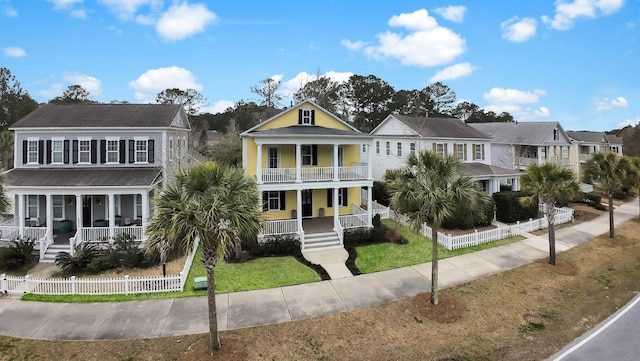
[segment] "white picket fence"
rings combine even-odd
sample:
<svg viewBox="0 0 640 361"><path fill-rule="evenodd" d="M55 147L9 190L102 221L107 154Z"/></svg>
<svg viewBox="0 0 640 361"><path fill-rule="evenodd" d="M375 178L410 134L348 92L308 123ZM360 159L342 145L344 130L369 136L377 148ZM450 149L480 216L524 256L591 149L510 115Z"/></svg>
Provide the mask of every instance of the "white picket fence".
<svg viewBox="0 0 640 361"><path fill-rule="evenodd" d="M438 244L450 250L458 249L473 246L530 232L548 227L548 222L545 216L538 219L530 219L526 222L518 222L512 225L502 226L483 231L476 231L469 233L455 236L438 232ZM573 209L564 207L560 208L555 207L555 225L570 222L573 217ZM424 223L418 233L432 240L433 230ZM408 225L408 218L401 213L398 218L402 224ZM395 212L391 211L395 220L396 215Z"/></svg>
<svg viewBox="0 0 640 361"><path fill-rule="evenodd" d="M132 277L126 276L114 278L80 278L73 276L69 278L40 278L25 276L11 276L4 274L0 275L0 291L8 293L27 293L57 295L70 295L74 294L85 295L128 294L166 292L178 292L183 291L186 280L198 247L198 241L188 255L182 271L177 275L142 277Z"/></svg>

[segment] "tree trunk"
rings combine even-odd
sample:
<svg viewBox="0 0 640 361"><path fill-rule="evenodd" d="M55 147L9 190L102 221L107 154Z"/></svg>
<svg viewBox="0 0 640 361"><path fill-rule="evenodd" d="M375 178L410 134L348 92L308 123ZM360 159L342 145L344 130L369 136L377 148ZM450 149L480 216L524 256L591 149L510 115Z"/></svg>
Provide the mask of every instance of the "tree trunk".
<svg viewBox="0 0 640 361"><path fill-rule="evenodd" d="M546 216L549 224L548 226L549 230L548 234L549 250L549 264L556 266L557 264L556 258L555 235L555 208L553 204L549 207L545 207L547 213Z"/></svg>
<svg viewBox="0 0 640 361"><path fill-rule="evenodd" d="M432 274L431 297L430 301L433 305L438 305L438 244L438 228L433 224L432 235Z"/></svg>
<svg viewBox="0 0 640 361"><path fill-rule="evenodd" d="M221 345L217 325L217 313L215 297L215 280L214 276L215 266L217 262L217 256L215 250L208 250L203 246L203 254L205 267L207 270L207 300L208 306L209 328L209 348L212 350L220 349Z"/></svg>
<svg viewBox="0 0 640 361"><path fill-rule="evenodd" d="M610 239L615 237L614 220L614 216L613 201L612 194L610 191L608 194L609 218L609 225L610 229L609 231L609 235Z"/></svg>

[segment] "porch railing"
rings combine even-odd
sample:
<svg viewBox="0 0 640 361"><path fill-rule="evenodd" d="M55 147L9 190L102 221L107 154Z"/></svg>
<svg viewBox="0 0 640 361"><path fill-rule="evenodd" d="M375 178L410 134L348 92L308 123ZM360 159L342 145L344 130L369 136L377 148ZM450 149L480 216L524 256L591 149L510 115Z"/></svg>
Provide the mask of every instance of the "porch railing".
<svg viewBox="0 0 640 361"><path fill-rule="evenodd" d="M297 219L288 219L286 220L277 220L267 221L264 230L262 234L264 235L268 235L291 234L299 232Z"/></svg>
<svg viewBox="0 0 640 361"><path fill-rule="evenodd" d="M262 182L267 183L282 183L295 182L297 177L297 168L262 168ZM300 169L300 180L303 182L330 181L334 180L335 171L335 167L304 167ZM343 166L337 168L337 175L339 180L354 180L367 179L367 166Z"/></svg>
<svg viewBox="0 0 640 361"><path fill-rule="evenodd" d="M369 222L368 221L368 216L367 211L352 203L352 213L354 214L338 216L341 227L345 229L363 227L368 226Z"/></svg>

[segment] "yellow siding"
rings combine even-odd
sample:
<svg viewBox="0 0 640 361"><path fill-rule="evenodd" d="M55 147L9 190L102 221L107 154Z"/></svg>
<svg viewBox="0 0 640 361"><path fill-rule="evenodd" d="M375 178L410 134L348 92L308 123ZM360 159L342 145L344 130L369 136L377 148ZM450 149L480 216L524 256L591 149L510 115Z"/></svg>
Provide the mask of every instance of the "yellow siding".
<svg viewBox="0 0 640 361"><path fill-rule="evenodd" d="M350 166L355 162L359 162L360 160L360 149L361 145L353 144L351 145L347 145L343 146L344 165L346 166Z"/></svg>
<svg viewBox="0 0 640 361"><path fill-rule="evenodd" d="M291 211L297 208L297 194L295 190L286 191L286 209L281 211L264 211L267 220L276 220L291 219L292 212ZM313 189L313 217L318 217L320 208L325 208L325 217L333 217L333 207L327 207L327 189ZM360 205L360 187L352 187L348 189L348 204L344 207L339 207L339 215L347 215L352 214L352 204Z"/></svg>
<svg viewBox="0 0 640 361"><path fill-rule="evenodd" d="M351 129L344 124L338 121L322 110L307 103L302 106L298 106L294 108L282 115L255 129L260 131L290 126L298 124L298 109L302 108L315 110L315 125L335 129L347 130Z"/></svg>
<svg viewBox="0 0 640 361"><path fill-rule="evenodd" d="M257 146L253 138L244 138L243 141L247 143L247 165L248 169L246 169L247 173L250 177L255 177L256 173L257 151Z"/></svg>

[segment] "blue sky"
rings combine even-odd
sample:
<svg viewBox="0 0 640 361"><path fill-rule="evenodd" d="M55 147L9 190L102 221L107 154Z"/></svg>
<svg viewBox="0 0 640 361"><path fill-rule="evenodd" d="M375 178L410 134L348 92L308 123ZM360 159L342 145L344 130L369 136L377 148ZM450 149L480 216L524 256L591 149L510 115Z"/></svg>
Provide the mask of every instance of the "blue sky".
<svg viewBox="0 0 640 361"><path fill-rule="evenodd" d="M353 74L374 75L390 83L396 89L419 89L440 80L456 92L458 100L468 100L488 110L510 112L518 121L559 121L566 130L608 130L640 122L640 0L456 1L257 1L65 0L0 0L0 67L7 67L33 98L42 103L60 95L69 85L82 84L96 101L124 100L134 103L152 103L158 93L166 88L196 89L208 100L207 112L218 112L240 100L259 100L248 89L269 76L282 81L284 94L291 94L318 72L343 81Z"/></svg>

